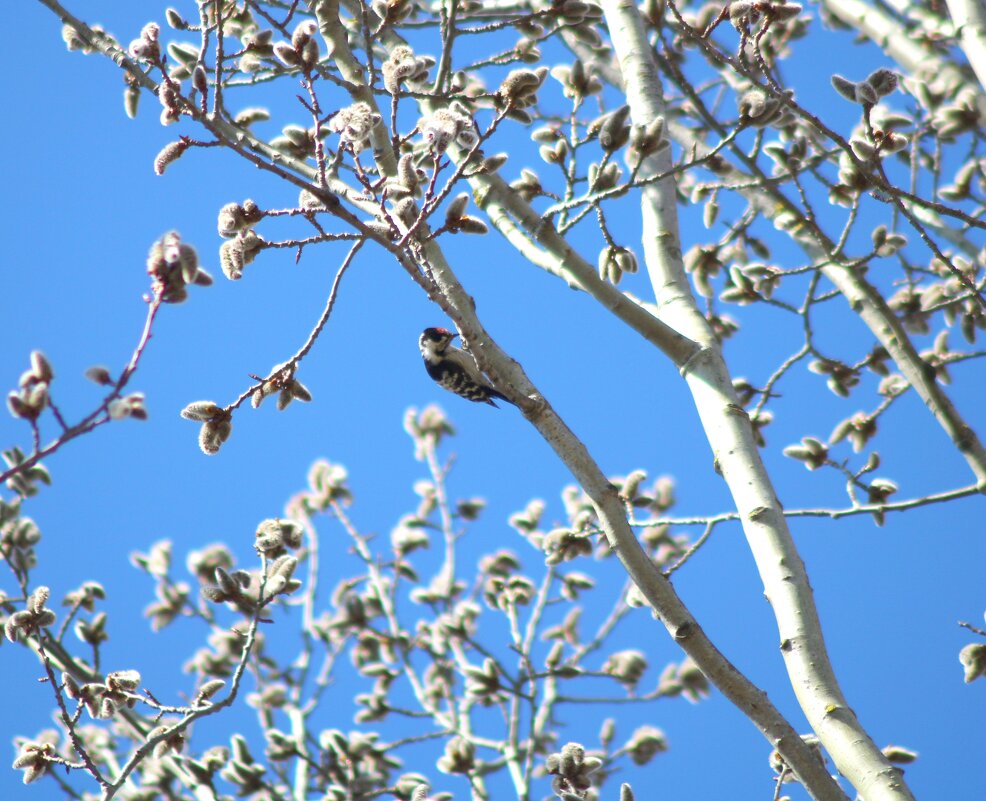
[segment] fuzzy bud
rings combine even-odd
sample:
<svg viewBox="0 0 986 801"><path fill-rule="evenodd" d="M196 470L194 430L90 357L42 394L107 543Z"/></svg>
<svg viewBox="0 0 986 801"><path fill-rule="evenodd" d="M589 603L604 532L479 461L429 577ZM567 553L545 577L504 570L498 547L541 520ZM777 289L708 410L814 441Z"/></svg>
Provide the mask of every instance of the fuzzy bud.
<svg viewBox="0 0 986 801"><path fill-rule="evenodd" d="M499 108L515 107L522 108L532 105L536 99L536 93L544 81L548 73L547 66L534 71L521 69L512 71L504 79L496 93L495 102Z"/></svg>
<svg viewBox="0 0 986 801"><path fill-rule="evenodd" d="M156 175L163 175L168 166L180 158L189 146L188 142L184 140L179 140L168 144L159 152L155 158L153 168Z"/></svg>
<svg viewBox="0 0 986 801"><path fill-rule="evenodd" d="M835 73L831 78L831 84L843 98L852 102L856 102L856 92L857 84L854 82Z"/></svg>
<svg viewBox="0 0 986 801"><path fill-rule="evenodd" d="M132 41L128 48L130 55L135 58L155 63L159 61L161 56L159 41L159 26L155 23L148 23L144 27L139 38Z"/></svg>
<svg viewBox="0 0 986 801"><path fill-rule="evenodd" d="M207 455L213 455L217 454L220 448L228 439L232 430L232 426L231 419L227 418L214 422L205 422L200 429L198 442L201 450Z"/></svg>
<svg viewBox="0 0 986 801"><path fill-rule="evenodd" d="M606 153L612 153L620 149L630 138L630 128L627 122L630 111L629 106L624 106L618 110L607 116L600 127L598 137L600 146Z"/></svg>
<svg viewBox="0 0 986 801"><path fill-rule="evenodd" d="M462 216L468 203L469 199L468 193L462 193L455 197L448 207L446 214L446 224L453 223Z"/></svg>
<svg viewBox="0 0 986 801"><path fill-rule="evenodd" d="M897 74L891 70L884 68L876 70L867 77L865 81L873 90L879 98L885 97L895 91L899 82L899 78Z"/></svg>
<svg viewBox="0 0 986 801"><path fill-rule="evenodd" d="M166 9L165 16L169 26L176 30L188 30L189 24L176 9L170 7Z"/></svg>
<svg viewBox="0 0 986 801"><path fill-rule="evenodd" d="M276 42L273 47L274 55L287 67L295 67L299 65L300 61L299 57L294 48L289 42Z"/></svg>
<svg viewBox="0 0 986 801"><path fill-rule="evenodd" d="M161 120L161 124L166 126L176 123L179 119L181 115L181 103L180 99L181 91L181 86L179 82L172 80L166 80L161 82L158 88L158 97L162 107Z"/></svg>
<svg viewBox="0 0 986 801"><path fill-rule="evenodd" d="M124 91L124 107L126 115L131 119L136 119L140 97L140 91L134 87L128 86Z"/></svg>
<svg viewBox="0 0 986 801"><path fill-rule="evenodd" d="M439 110L429 117L420 119L418 126L425 140L436 153L444 153L454 140L458 131L458 126L453 116L444 110Z"/></svg>
<svg viewBox="0 0 986 801"><path fill-rule="evenodd" d="M380 115L375 113L367 103L360 102L339 110L329 122L328 126L329 130L340 133L340 145L349 145L354 153L358 153L369 144L370 137L374 126L380 122Z"/></svg>
<svg viewBox="0 0 986 801"><path fill-rule="evenodd" d="M878 95L874 88L869 83L863 82L856 85L855 90L855 101L861 105L868 106L874 105L878 100Z"/></svg>
<svg viewBox="0 0 986 801"><path fill-rule="evenodd" d="M200 92L203 96L207 96L208 92L208 77L204 68L200 63L195 68L192 74L192 84L195 89Z"/></svg>
<svg viewBox="0 0 986 801"><path fill-rule="evenodd" d="M392 50L390 56L381 66L385 88L392 94L396 94L401 83L417 71L418 65L411 48L405 45L399 45Z"/></svg>

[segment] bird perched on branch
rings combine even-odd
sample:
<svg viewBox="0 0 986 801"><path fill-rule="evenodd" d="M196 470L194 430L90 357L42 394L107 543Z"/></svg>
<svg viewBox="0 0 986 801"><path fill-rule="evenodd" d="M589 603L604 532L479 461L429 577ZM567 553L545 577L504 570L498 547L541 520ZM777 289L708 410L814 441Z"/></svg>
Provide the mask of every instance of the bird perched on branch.
<svg viewBox="0 0 986 801"><path fill-rule="evenodd" d="M419 347L429 376L442 387L470 401L481 402L497 407L494 398L513 403L502 393L495 389L480 369L473 356L467 351L452 345L451 341L459 335L444 328L429 327L424 330L419 339Z"/></svg>

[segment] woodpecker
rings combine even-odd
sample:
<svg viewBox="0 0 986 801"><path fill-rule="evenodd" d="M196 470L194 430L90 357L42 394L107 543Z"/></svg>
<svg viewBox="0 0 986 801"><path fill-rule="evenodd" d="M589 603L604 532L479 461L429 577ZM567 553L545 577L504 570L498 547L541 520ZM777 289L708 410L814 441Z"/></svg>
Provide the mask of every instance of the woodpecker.
<svg viewBox="0 0 986 801"><path fill-rule="evenodd" d="M497 407L494 398L513 403L506 396L494 388L480 370L472 355L466 351L451 345L451 340L459 335L444 328L431 327L424 330L419 339L419 346L428 375L442 387L470 401L481 402Z"/></svg>

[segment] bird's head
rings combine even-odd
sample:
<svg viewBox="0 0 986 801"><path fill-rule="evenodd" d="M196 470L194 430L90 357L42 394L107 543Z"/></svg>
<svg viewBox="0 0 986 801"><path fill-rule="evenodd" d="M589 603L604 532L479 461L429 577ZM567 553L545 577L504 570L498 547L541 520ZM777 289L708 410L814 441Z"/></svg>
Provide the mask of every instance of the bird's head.
<svg viewBox="0 0 986 801"><path fill-rule="evenodd" d="M422 355L426 357L433 354L442 354L446 349L450 343L458 334L447 329L443 328L430 327L425 329L422 333L419 339L419 345Z"/></svg>

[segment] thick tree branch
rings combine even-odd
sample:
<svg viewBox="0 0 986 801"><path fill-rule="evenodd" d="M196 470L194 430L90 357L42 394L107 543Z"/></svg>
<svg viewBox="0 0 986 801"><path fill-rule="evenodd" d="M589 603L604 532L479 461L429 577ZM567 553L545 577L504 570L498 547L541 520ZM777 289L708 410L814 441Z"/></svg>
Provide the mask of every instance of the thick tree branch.
<svg viewBox="0 0 986 801"><path fill-rule="evenodd" d="M912 799L900 776L862 727L843 696L830 663L804 565L796 549L780 505L759 454L750 421L737 399L719 346L692 295L681 257L674 178L670 176L643 189L642 205L644 254L661 316L675 328L705 345L700 358L685 367L684 373L718 465L743 518L743 527L777 620L786 666L801 707L838 767L867 801ZM637 5L629 0L603 0L602 6L620 66L634 123L643 126L665 114L663 91ZM668 149L651 157L641 174L666 172L672 164Z"/></svg>
<svg viewBox="0 0 986 801"><path fill-rule="evenodd" d="M961 46L977 76L981 88L986 90L986 7L981 0L947 0L948 9L960 37Z"/></svg>
<svg viewBox="0 0 986 801"><path fill-rule="evenodd" d="M436 243L429 242L424 254L440 294L438 301L460 328L480 363L496 379L499 386L512 388L511 397L518 402L525 416L544 438L571 472L592 501L611 546L672 637L726 697L747 715L781 755L816 800L845 801L845 795L829 775L822 763L763 693L732 665L715 647L677 595L671 584L660 572L641 547L628 522L623 504L616 489L607 479L585 447L533 385L520 366L497 346L478 319L471 299L450 269ZM832 710L840 718L847 709Z"/></svg>

